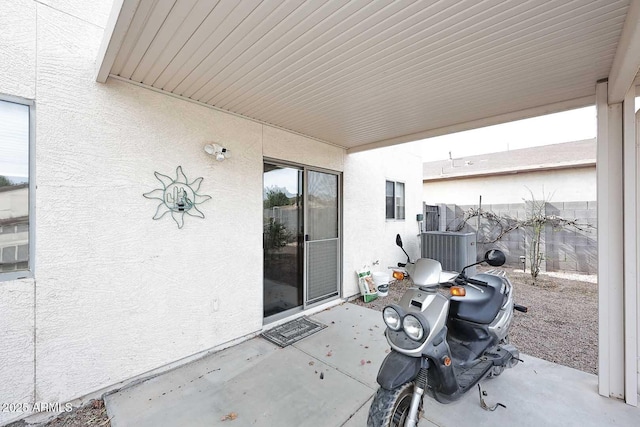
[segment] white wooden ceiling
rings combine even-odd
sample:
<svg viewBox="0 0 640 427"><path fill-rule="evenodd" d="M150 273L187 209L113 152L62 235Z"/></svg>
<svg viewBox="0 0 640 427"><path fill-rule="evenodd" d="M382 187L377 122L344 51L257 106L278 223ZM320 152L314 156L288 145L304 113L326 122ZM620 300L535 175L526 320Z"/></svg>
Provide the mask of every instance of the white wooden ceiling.
<svg viewBox="0 0 640 427"><path fill-rule="evenodd" d="M444 0L440 1L290 0L124 0L112 18L114 28L105 44L108 74L129 80L354 150L414 139L432 130L569 100L585 103L595 94L595 82L609 75L629 5L629 0Z"/></svg>

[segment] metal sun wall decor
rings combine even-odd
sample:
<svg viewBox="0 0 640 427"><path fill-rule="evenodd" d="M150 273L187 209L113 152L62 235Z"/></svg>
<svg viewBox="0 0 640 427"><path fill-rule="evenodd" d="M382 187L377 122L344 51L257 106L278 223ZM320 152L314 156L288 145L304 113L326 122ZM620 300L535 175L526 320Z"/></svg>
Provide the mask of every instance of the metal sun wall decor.
<svg viewBox="0 0 640 427"><path fill-rule="evenodd" d="M180 230L184 224L184 214L205 219L205 216L196 206L212 198L211 196L198 194L199 189L203 179L201 176L190 183L179 165L176 169L176 180L170 177L156 172L153 173L161 183L162 187L143 194L144 198L161 200L153 219L157 220L161 218L166 214L170 212L172 217L177 224Z"/></svg>

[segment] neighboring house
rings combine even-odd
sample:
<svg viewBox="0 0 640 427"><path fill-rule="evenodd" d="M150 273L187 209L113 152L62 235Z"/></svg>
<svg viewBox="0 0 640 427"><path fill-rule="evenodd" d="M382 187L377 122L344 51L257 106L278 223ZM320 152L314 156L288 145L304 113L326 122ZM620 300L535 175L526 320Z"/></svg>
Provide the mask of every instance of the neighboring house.
<svg viewBox="0 0 640 427"><path fill-rule="evenodd" d="M530 206L525 203L533 198L545 202L545 214L549 216L555 215L584 224L584 232L573 228L559 229L548 226L542 236L544 243L542 250L544 257L541 268L548 271L574 271L593 274L597 273L597 247L596 230L597 220L596 197L596 143L594 139L585 140L507 151L427 163L423 164L423 197L427 205L438 205L440 230L477 232L477 217L462 225L461 220L470 209L479 207L481 196L482 210L491 212L503 218L523 219L530 215ZM506 251L508 263L513 266L522 266L520 257L525 256L528 245L524 231L516 230L502 237L498 243L478 244L477 251L480 256L488 247L499 247ZM478 241L488 241L496 231L495 225L483 219Z"/></svg>
<svg viewBox="0 0 640 427"><path fill-rule="evenodd" d="M29 222L28 201L29 193L27 184L19 184L21 185L0 186L0 273L26 269L28 265L28 228Z"/></svg>
<svg viewBox="0 0 640 427"><path fill-rule="evenodd" d="M456 2L343 2L84 0L24 0L3 2L0 14L0 102L17 106L24 125L15 162L28 173L28 199L28 255L27 265L0 275L0 403L64 402L108 391L254 336L275 322L335 305L358 293L355 269L378 262L379 270L403 260L393 238L400 233L412 258L418 255L416 214L422 212L421 161L416 145L393 145L441 134L599 102L602 137L599 148L608 149L600 180L614 189L635 182L620 175L622 137L613 131L624 124L616 111L635 78L633 43L638 9L625 1L598 0L561 6L572 20L557 19L557 3L540 1L469 8ZM632 282L616 270L625 241L620 230L636 214L622 211L623 195L609 190L607 207L621 215L605 217L608 253L598 260L610 267L600 289L609 296L600 329L613 337L601 345L601 395L631 398L636 395L618 385L637 377L637 367L620 362L621 346L634 344L638 334L618 337L635 319L618 319L618 313L632 313L630 299L616 299ZM285 187L286 202L266 203L265 188ZM278 244L278 229L269 230L268 223L278 217L287 228ZM26 414L0 411L0 425ZM494 53L507 44L510 54L499 61ZM2 146L1 168L12 149ZM511 25L497 32L507 13ZM216 152L213 142L231 152ZM597 82L611 74L611 84ZM281 217L272 207L285 207Z"/></svg>
<svg viewBox="0 0 640 427"><path fill-rule="evenodd" d="M552 202L579 202L596 200L596 139L584 140L506 151L424 163L423 168L423 200L428 204L442 203L464 205L477 205L481 195L483 204L511 204L522 203L523 199L531 199L531 192L538 199L546 199Z"/></svg>

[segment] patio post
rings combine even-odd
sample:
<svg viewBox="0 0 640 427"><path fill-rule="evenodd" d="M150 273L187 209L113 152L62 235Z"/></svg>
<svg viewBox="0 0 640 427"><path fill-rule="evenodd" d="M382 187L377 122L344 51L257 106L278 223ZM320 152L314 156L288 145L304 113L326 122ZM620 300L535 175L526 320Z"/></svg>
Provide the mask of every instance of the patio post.
<svg viewBox="0 0 640 427"><path fill-rule="evenodd" d="M623 150L624 232L624 297L625 373L625 402L634 406L638 406L638 267L639 263L638 252L638 196L638 149L636 143L637 134L635 104L635 86L631 86L623 101Z"/></svg>
<svg viewBox="0 0 640 427"><path fill-rule="evenodd" d="M635 106L636 86L640 82L636 79L640 66L640 2L634 0L630 4L607 82L600 82L596 85L598 113L598 209L604 209L605 215L602 222L598 221L599 232L605 239L603 243L598 245L599 257L598 267L606 268L599 277L599 316L600 322L599 363L600 395L622 397L629 404L637 407L640 377L638 356L640 352L638 342L640 299L639 267L640 241L638 234L640 203L638 180L640 160L638 146ZM622 236L617 233L621 230L612 223L619 219L622 214ZM622 262L622 279L615 273ZM620 194L613 188L620 178ZM610 231L615 233L609 238L603 235ZM614 168L619 168L621 176ZM613 190L614 194L604 194ZM620 379L620 368L623 375Z"/></svg>
<svg viewBox="0 0 640 427"><path fill-rule="evenodd" d="M635 86L629 89L622 102L609 104L608 82L602 81L597 83L596 98L598 121L597 177L598 197L598 256L599 310L599 393L604 396L624 399L627 404L638 406L638 244L638 152L636 141Z"/></svg>
<svg viewBox="0 0 640 427"><path fill-rule="evenodd" d="M609 105L607 93L608 81L599 81L596 88L597 126L597 166L598 240L599 327L599 358L598 362L599 394L608 397L624 398L624 312L623 283L623 189L622 169L623 165L622 140L622 102Z"/></svg>

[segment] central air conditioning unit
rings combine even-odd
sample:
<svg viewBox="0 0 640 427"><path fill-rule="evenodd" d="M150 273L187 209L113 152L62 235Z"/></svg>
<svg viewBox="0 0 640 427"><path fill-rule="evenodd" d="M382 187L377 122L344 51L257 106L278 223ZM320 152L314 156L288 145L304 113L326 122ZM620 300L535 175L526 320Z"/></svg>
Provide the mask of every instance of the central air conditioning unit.
<svg viewBox="0 0 640 427"><path fill-rule="evenodd" d="M443 270L459 272L466 266L477 262L476 247L476 233L448 232L431 231L421 233L422 258L430 258L439 261L442 265ZM466 270L466 275L471 276L477 272L475 266Z"/></svg>

